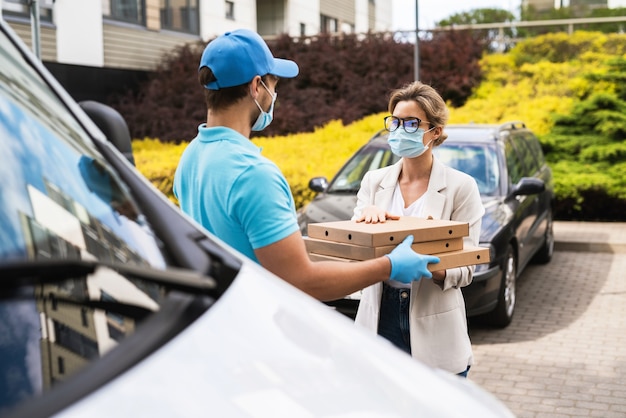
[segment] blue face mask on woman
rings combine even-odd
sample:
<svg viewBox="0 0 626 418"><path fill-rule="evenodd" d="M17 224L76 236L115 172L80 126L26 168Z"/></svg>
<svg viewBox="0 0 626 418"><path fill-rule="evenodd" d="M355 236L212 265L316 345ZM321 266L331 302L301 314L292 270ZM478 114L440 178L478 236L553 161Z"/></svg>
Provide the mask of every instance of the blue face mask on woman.
<svg viewBox="0 0 626 418"><path fill-rule="evenodd" d="M275 102L277 97L277 93L272 94L268 88L261 79L261 83L270 95L272 97L272 101L269 110L266 112L264 111L256 99L253 99L257 106L261 112L255 122L251 128L252 131L261 131L271 124L273 117L273 111Z"/></svg>
<svg viewBox="0 0 626 418"><path fill-rule="evenodd" d="M423 140L424 134L436 128L434 127L426 131L420 128L416 132L408 133L403 129L397 129L388 133L388 141L391 151L398 156L408 158L414 158L420 156L429 148L428 145L424 145Z"/></svg>

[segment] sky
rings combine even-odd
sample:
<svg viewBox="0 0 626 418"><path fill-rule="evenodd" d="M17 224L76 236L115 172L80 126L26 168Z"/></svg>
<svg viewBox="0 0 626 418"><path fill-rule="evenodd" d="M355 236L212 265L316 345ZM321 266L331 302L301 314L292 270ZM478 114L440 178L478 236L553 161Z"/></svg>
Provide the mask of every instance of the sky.
<svg viewBox="0 0 626 418"><path fill-rule="evenodd" d="M430 29L435 26L435 22L439 21L457 13L467 12L474 9L481 8L495 8L502 9L512 12L515 16L519 16L519 9L521 4L521 0L472 0L470 3L463 0L392 0L393 7L392 12L393 29L398 30L415 30L415 4L418 4L419 29ZM622 7L626 7L626 0L609 0L608 3L609 8Z"/></svg>

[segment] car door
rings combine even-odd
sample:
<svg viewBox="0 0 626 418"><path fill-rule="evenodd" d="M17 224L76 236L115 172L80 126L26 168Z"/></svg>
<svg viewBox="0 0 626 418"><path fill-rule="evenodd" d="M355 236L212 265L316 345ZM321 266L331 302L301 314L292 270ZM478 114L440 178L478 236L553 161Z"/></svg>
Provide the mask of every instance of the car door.
<svg viewBox="0 0 626 418"><path fill-rule="evenodd" d="M545 191L539 194L528 196L533 200L532 209L532 222L529 228L527 247L533 255L541 244L542 245L545 234L546 226L546 213L549 207L549 192ZM542 165L539 159L540 146L535 136L530 132L520 132L514 142L522 151L524 165L527 171L526 176L540 179L545 182L547 180L542 173Z"/></svg>
<svg viewBox="0 0 626 418"><path fill-rule="evenodd" d="M511 208L514 214L514 220L515 233L518 244L518 256L519 270L527 264L534 251L534 245L533 231L537 220L538 204L538 195L519 195L508 200ZM509 174L509 195L520 181L523 177L532 177L533 164L532 166L533 157L521 136L513 134L505 141L505 152L508 172Z"/></svg>

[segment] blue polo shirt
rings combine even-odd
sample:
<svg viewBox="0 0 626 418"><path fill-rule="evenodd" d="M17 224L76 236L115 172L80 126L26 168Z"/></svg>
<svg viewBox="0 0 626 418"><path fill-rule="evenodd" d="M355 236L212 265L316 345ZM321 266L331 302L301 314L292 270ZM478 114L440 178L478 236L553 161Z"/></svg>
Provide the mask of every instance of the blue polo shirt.
<svg viewBox="0 0 626 418"><path fill-rule="evenodd" d="M287 182L279 168L270 160L261 155L260 149L247 138L232 129L224 127L207 127L203 124L198 127L198 135L187 147L183 153L175 173L173 191L179 202L181 209L220 239L258 263L254 250L274 243L299 230L293 197Z"/></svg>

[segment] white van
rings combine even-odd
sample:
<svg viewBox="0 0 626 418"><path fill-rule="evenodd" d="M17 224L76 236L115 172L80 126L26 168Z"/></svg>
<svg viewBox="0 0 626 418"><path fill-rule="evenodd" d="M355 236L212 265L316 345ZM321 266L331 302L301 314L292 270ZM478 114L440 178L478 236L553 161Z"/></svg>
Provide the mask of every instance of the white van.
<svg viewBox="0 0 626 418"><path fill-rule="evenodd" d="M76 104L0 18L0 290L0 415L4 417L187 417L200 416L229 417L500 417L513 416L505 406L472 382L423 366L385 341L358 330L349 319L294 288L236 252L191 221L150 184L133 166L127 127L118 112L94 102Z"/></svg>

